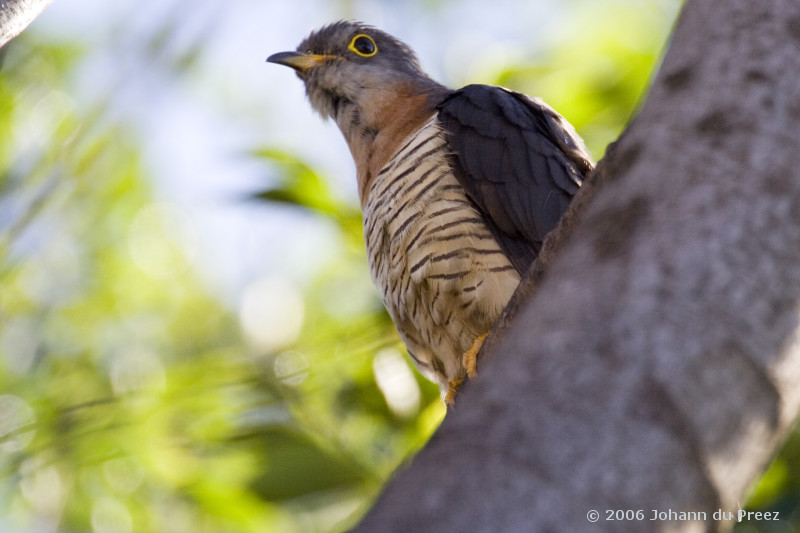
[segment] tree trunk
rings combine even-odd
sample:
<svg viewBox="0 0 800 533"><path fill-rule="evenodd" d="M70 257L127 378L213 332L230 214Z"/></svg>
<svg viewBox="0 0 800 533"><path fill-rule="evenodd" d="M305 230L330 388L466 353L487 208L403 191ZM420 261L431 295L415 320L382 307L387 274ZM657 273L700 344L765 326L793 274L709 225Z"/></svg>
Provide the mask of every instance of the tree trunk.
<svg viewBox="0 0 800 533"><path fill-rule="evenodd" d="M0 0L0 47L21 33L53 0Z"/></svg>
<svg viewBox="0 0 800 533"><path fill-rule="evenodd" d="M573 230L542 276L534 270L524 282L515 310L482 352L478 378L466 386L438 431L409 467L397 474L356 531L727 531L733 522L715 519L714 511L734 512L787 434L800 406L800 145L800 3L795 0L689 0L684 7L662 66L643 109L592 175L593 185L578 196ZM631 520L607 521L608 510L634 511ZM534 294L529 288L542 277Z"/></svg>

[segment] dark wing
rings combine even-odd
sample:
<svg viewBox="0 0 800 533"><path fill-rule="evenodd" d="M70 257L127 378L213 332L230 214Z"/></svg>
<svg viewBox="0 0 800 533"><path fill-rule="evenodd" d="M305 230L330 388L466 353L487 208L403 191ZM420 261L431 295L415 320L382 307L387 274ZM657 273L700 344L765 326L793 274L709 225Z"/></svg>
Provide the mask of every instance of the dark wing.
<svg viewBox="0 0 800 533"><path fill-rule="evenodd" d="M594 167L582 142L573 129L560 115L540 100L498 87L482 85L470 85L450 94L438 107L440 120L449 137L454 170L461 184L478 207L504 251L520 274L525 273L538 254L545 235L554 228L586 175Z"/></svg>

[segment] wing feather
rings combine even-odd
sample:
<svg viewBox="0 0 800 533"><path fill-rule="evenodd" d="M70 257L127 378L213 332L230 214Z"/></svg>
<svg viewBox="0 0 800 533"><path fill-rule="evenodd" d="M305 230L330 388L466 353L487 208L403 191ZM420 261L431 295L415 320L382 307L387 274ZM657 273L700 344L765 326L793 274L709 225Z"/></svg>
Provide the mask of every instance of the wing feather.
<svg viewBox="0 0 800 533"><path fill-rule="evenodd" d="M470 85L450 94L438 107L440 121L448 135L454 169L459 181L482 214L504 251L521 274L527 270L540 250L544 238L556 225L582 181L593 165L581 139L564 119L542 101L503 88L483 85Z"/></svg>

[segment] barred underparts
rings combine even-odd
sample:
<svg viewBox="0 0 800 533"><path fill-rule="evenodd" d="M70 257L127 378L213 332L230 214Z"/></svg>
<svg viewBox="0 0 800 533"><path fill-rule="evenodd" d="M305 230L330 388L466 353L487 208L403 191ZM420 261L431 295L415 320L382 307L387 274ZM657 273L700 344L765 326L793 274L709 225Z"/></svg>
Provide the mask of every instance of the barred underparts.
<svg viewBox="0 0 800 533"><path fill-rule="evenodd" d="M363 210L364 231L371 274L410 354L423 373L440 384L443 392L447 392L449 380L465 376L461 358L477 337L487 332L500 314L519 283L519 275L502 250L452 171L445 135L434 114L422 128L413 134L375 178Z"/></svg>

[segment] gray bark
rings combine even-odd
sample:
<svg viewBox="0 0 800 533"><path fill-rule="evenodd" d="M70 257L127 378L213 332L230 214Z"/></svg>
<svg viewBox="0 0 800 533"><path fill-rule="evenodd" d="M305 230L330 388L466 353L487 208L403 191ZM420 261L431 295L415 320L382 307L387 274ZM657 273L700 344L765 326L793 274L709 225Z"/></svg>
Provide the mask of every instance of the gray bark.
<svg viewBox="0 0 800 533"><path fill-rule="evenodd" d="M731 522L713 520L715 510L736 511L795 421L800 403L800 145L800 4L795 0L688 0L644 107L598 168L571 217L573 230L547 267L532 271L508 320L493 332L481 355L478 378L467 385L434 437L405 470L398 472L356 531L713 531L730 529ZM706 512L706 521L649 521L653 511ZM606 510L644 510L645 520L606 522ZM590 509L601 513L597 523L586 520Z"/></svg>
<svg viewBox="0 0 800 533"><path fill-rule="evenodd" d="M53 0L0 0L0 48L23 31L36 17L40 15L43 11Z"/></svg>

